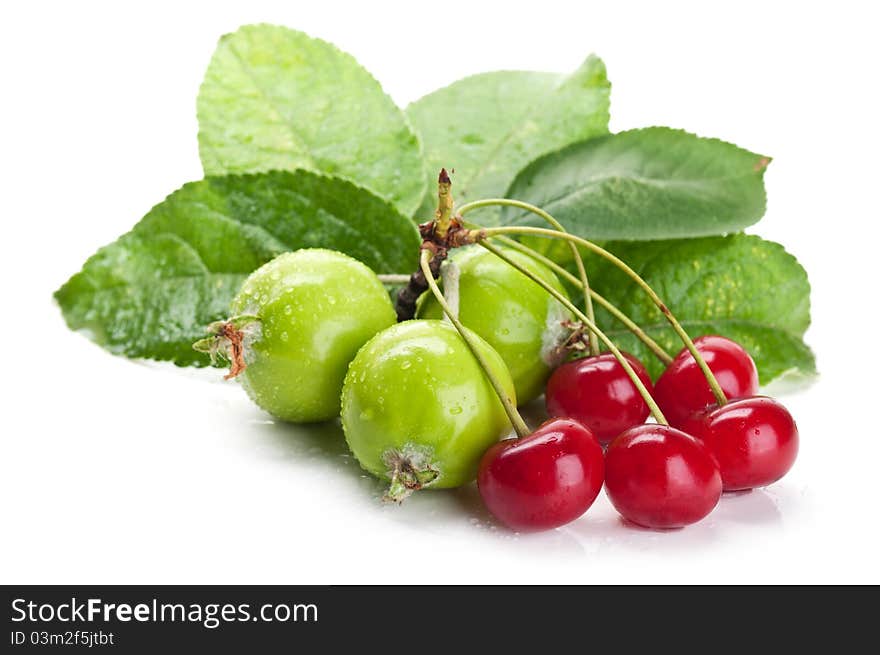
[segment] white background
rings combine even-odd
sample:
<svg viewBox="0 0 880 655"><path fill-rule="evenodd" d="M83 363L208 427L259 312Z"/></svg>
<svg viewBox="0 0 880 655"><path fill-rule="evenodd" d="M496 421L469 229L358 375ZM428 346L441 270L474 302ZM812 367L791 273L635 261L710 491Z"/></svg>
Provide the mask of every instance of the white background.
<svg viewBox="0 0 880 655"><path fill-rule="evenodd" d="M0 583L721 582L878 582L877 488L880 442L877 418L877 265L878 180L877 23L865 3L714 3L460 2L320 2L5 3L0 11L0 134L3 408L0 468ZM519 537L491 524L474 489L423 494L396 508L380 505L377 484L362 475L334 427L303 428L274 424L214 371L187 371L115 358L66 328L50 295L99 246L114 239L183 182L200 178L194 102L202 74L220 34L257 20L281 23L330 40L357 57L401 105L467 74L502 68L571 71L591 51L603 56L612 79L612 130L660 123L722 138L775 158L766 176L769 199L768 215L751 231L785 243L812 275L814 324L806 338L816 351L822 375L812 386L782 396L801 426L802 454L790 476L766 490L725 499L703 523L667 534L622 526L604 495L583 518L560 531Z"/></svg>

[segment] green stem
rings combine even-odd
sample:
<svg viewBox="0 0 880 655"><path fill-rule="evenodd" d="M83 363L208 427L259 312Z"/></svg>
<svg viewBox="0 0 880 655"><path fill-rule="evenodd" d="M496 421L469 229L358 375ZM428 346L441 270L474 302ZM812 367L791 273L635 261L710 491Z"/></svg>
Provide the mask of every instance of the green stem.
<svg viewBox="0 0 880 655"><path fill-rule="evenodd" d="M696 361L707 381L719 405L727 404L727 399L716 378L689 336L669 309L643 278L624 262L605 249L581 237L544 228L523 226L507 226L509 227L479 228L477 238L479 239L502 235L516 234L542 236L552 238L569 240L603 257L619 268L643 289L658 307ZM528 203L512 200L499 200L495 203L519 207L529 207ZM469 208L465 206L460 209L460 213Z"/></svg>
<svg viewBox="0 0 880 655"><path fill-rule="evenodd" d="M451 190L451 181L445 168L441 168L438 179L438 207L435 213L435 232L441 239L446 236L453 217L454 207L454 202Z"/></svg>
<svg viewBox="0 0 880 655"><path fill-rule="evenodd" d="M477 344L454 313L439 288L430 270L429 264L432 254L427 250L422 250L420 258L420 265L430 289L446 315L455 327L469 348L493 387L514 429L519 437L525 437L531 432L516 408L515 403L506 392L500 380L495 374L479 349Z"/></svg>
<svg viewBox="0 0 880 655"><path fill-rule="evenodd" d="M405 274L380 274L376 276L383 284L392 285L401 285L409 283L410 276Z"/></svg>
<svg viewBox="0 0 880 655"><path fill-rule="evenodd" d="M582 256L575 243L568 241L578 270L579 282L584 294L584 303L586 314L590 321L595 324L595 318L591 290ZM550 214L541 208L525 203L519 207L540 217L561 233L566 233L564 226ZM508 203L505 199L486 199L468 203L459 208L458 213L461 217L468 211L482 207L495 206ZM595 333L589 332L589 355L599 355L599 343Z"/></svg>
<svg viewBox="0 0 880 655"><path fill-rule="evenodd" d="M611 302L591 288L589 292L593 300L601 306L638 338L663 364L668 366L674 359L634 321L627 316ZM518 250L543 264L575 286L580 286L580 280L564 268L546 256L514 239L507 237L501 236L493 238L511 248Z"/></svg>
<svg viewBox="0 0 880 655"><path fill-rule="evenodd" d="M633 368L610 338L605 335L600 329L563 294L547 282L515 262L496 247L481 240L480 245L494 254L515 268L541 286L580 320L592 332L606 345L624 369L630 379L636 387L657 422L664 425L669 425L662 412Z"/></svg>

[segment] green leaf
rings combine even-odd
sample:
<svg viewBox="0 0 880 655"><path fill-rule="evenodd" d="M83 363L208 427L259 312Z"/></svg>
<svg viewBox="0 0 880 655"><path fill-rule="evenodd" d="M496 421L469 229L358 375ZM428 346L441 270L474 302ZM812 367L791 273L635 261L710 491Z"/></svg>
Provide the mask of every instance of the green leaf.
<svg viewBox="0 0 880 655"><path fill-rule="evenodd" d="M415 270L420 240L413 222L385 201L343 179L303 171L291 172L278 171L260 174L209 178L185 185L151 210L132 230L113 243L100 249L55 295L71 329L84 331L97 343L118 354L135 357L169 360L181 365L207 365L208 357L193 350L192 343L204 335L207 324L227 317L230 302L249 273L281 252L308 247L324 247L350 254L380 273L397 273Z"/></svg>
<svg viewBox="0 0 880 655"><path fill-rule="evenodd" d="M749 351L758 366L761 382L765 384L787 372L808 376L816 372L814 356L802 339L810 321L810 287L805 270L781 245L750 235L737 234L732 236L648 242L610 242L605 247L630 265L654 288L692 337L707 334L720 334L739 342ZM586 258L591 281L595 288L632 318L673 355L683 347L681 342L646 295L613 265L589 254ZM662 371L662 364L623 327L603 311L597 311L597 321L621 347L639 356L655 377Z"/></svg>
<svg viewBox="0 0 880 655"><path fill-rule="evenodd" d="M411 104L406 111L423 138L428 165L429 190L434 188L440 167L456 170L454 193L459 204L476 199L502 196L519 170L534 158L574 142L607 133L610 89L604 64L598 57L591 56L571 75L515 71L498 71L467 77L430 94ZM426 220L434 214L435 198L429 193L418 218Z"/></svg>
<svg viewBox="0 0 880 655"><path fill-rule="evenodd" d="M200 153L206 175L304 169L338 175L367 187L409 215L418 207L426 191L424 166L420 144L406 118L373 77L350 56L329 43L278 25L247 25L222 37L209 65L198 97L199 139Z"/></svg>
<svg viewBox="0 0 880 655"><path fill-rule="evenodd" d="M683 131L659 127L624 132L575 144L534 161L517 175L506 195L541 207L552 214L572 232L591 239L643 240L705 236L738 231L758 221L765 211L766 198L762 177L770 159L715 139L701 138ZM502 223L539 225L541 220L512 207L502 211Z"/></svg>

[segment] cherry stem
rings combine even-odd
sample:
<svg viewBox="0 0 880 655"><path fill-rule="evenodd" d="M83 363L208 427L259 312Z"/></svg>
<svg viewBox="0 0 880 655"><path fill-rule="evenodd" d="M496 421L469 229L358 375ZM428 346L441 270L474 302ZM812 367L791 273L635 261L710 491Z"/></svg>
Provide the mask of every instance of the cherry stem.
<svg viewBox="0 0 880 655"><path fill-rule="evenodd" d="M465 342L490 382L514 429L519 437L527 436L531 432L518 411L514 402L505 390L500 380L491 369L483 354L479 350L476 342L452 310L436 282L429 266L433 254L427 250L422 250L420 258L420 265L431 291L442 308L446 316L454 326Z"/></svg>
<svg viewBox="0 0 880 655"><path fill-rule="evenodd" d="M594 333L611 352L621 365L649 408L654 418L659 424L668 425L667 420L649 392L630 364L610 338L605 335L600 329L563 294L547 282L506 256L503 252L494 246L481 240L480 245L491 252L538 284L578 318L585 326L589 330Z"/></svg>
<svg viewBox="0 0 880 655"><path fill-rule="evenodd" d="M585 311L589 320L595 324L595 319L589 282L581 254L576 244L572 242L568 242L577 266L580 280L580 284L583 290ZM551 215L543 209L536 207L531 207L529 210L543 219L558 231L565 233L566 231L563 225ZM589 334L589 355L599 355L599 346L598 339L595 333L591 331Z"/></svg>
<svg viewBox="0 0 880 655"><path fill-rule="evenodd" d="M608 251L594 243L574 235L544 228L524 226L506 226L491 228L479 228L475 236L477 240L494 236L516 234L542 236L557 239L565 239L583 247L606 259L619 268L643 289L658 307L695 360L700 368L720 406L727 404L727 399L717 380L690 337L669 309L643 278L624 262ZM458 210L461 215L479 207L491 205L503 205L516 207L531 211L532 205L521 201L505 199L492 199L469 203Z"/></svg>
<svg viewBox="0 0 880 655"><path fill-rule="evenodd" d="M590 287L589 293L593 300L601 306L626 327L631 332L665 365L672 364L673 358L637 324L612 303ZM514 239L508 237L500 236L492 239L503 243L507 246L520 251L543 264L575 286L581 286L581 281L567 270L548 257Z"/></svg>
<svg viewBox="0 0 880 655"><path fill-rule="evenodd" d="M578 270L579 284L584 294L584 303L586 314L591 322L595 324L595 318L591 290L582 256L575 242L568 241ZM524 203L519 207L540 217L561 233L568 233L563 225L549 213L536 206ZM498 199L488 199L467 203L458 210L458 215L463 216L466 211L482 207L499 205ZM599 355L599 343L595 333L589 332L589 355Z"/></svg>

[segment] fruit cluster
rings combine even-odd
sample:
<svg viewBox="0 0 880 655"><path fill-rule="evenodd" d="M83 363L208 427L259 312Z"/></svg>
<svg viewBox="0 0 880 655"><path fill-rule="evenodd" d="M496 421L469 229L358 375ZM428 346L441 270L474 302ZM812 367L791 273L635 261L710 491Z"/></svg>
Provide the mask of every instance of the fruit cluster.
<svg viewBox="0 0 880 655"><path fill-rule="evenodd" d="M722 493L770 485L791 469L798 450L798 430L788 411L772 398L759 396L756 364L740 345L719 335L691 339L659 297L630 267L596 244L569 234L544 210L512 200L478 201L453 210L446 171L440 176L440 206L434 220L422 226L420 267L401 291L396 313L382 280L361 262L331 250L307 249L281 255L251 274L233 303L233 318L210 326L211 335L195 348L230 359L231 373L258 405L282 420L307 422L341 418L348 446L365 470L390 482L386 498L398 502L419 489L458 487L476 479L482 499L495 517L514 530L554 529L586 513L604 486L613 505L628 521L651 528L678 528L701 520L717 505ZM685 344L673 359L639 327L591 289L581 255L584 249L614 262L648 294ZM667 365L654 384L640 360L620 350L595 323L592 301L602 304ZM556 274L564 269L510 236L531 235L568 241L578 268L577 284L584 296L583 310L574 304ZM513 227L480 228L464 221L466 212L489 205L513 205L533 212L551 223L549 228ZM543 394L549 419L533 431L526 425L516 407ZM513 427L518 437L499 441Z"/></svg>

